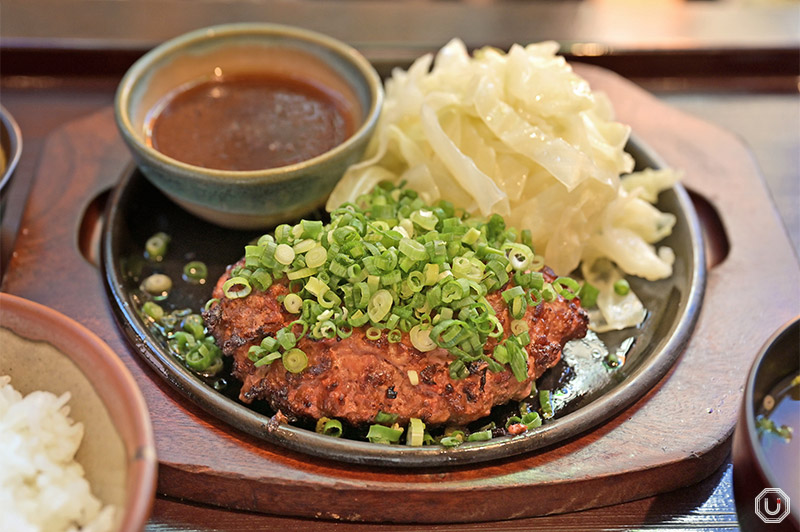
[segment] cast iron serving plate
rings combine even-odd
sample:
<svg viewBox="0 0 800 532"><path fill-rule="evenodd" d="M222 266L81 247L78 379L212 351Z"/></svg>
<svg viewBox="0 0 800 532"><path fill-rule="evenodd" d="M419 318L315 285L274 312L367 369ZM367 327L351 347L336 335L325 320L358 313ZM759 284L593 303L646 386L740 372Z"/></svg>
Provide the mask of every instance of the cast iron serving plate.
<svg viewBox="0 0 800 532"><path fill-rule="evenodd" d="M204 380L189 370L169 352L161 335L154 334L140 315L141 293L139 286L143 278L156 271L169 275L175 284L167 299L160 302L166 309L189 308L198 313L210 297L213 285L228 265L242 257L245 245L261 233L235 231L210 225L185 212L160 193L135 168L123 175L109 202L102 240L102 264L109 298L119 324L135 350L163 378L190 401L231 426L276 445L330 459L361 464L412 467L475 463L507 457L547 447L596 427L648 392L676 361L689 338L700 310L706 278L704 248L697 216L686 191L679 185L661 195L658 207L677 216L677 224L671 236L663 242L676 252L673 277L653 283L630 282L649 310L645 323L638 328L600 335L607 352L624 355L625 364L612 369L602 361L603 348L580 341L565 352L564 361L540 378L540 388L552 389L556 414L539 428L517 436L504 436L484 442L472 442L448 449L438 446L408 447L404 445L384 445L317 434L312 427L271 422L274 413L263 402L249 406L238 400L239 385L230 374L230 359L221 375ZM159 230L171 236L170 248L164 261L155 265L142 259L146 240ZM202 260L209 267L207 284L195 285L181 281L183 266L191 260ZM664 167L656 156L634 138L627 147L637 162L637 169ZM515 405L497 407L484 423L495 419L499 424Z"/></svg>

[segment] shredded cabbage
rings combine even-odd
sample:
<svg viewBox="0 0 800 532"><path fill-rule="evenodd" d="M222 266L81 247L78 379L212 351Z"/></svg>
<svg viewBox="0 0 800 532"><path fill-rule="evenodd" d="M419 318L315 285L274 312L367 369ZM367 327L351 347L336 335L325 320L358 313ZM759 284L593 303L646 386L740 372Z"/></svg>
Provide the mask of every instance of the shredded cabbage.
<svg viewBox="0 0 800 532"><path fill-rule="evenodd" d="M631 128L614 120L612 106L604 94L592 91L587 81L575 73L552 41L513 47L507 53L488 47L476 51L471 58L462 40L454 39L436 54L419 57L407 71L396 69L386 83L386 100L376 131L362 161L350 167L327 200L329 211L370 191L379 181L404 182L430 204L444 198L476 215L501 214L509 225L531 230L536 251L557 274L567 275L583 263L590 268L597 260L608 259L623 273L654 280L671 276L674 254L667 248L656 249L653 245L670 233L676 218L653 207L659 192L672 186L680 177L673 170L647 170L633 173L634 161L624 150ZM616 312L613 300L605 301L607 328L628 327L637 311Z"/></svg>

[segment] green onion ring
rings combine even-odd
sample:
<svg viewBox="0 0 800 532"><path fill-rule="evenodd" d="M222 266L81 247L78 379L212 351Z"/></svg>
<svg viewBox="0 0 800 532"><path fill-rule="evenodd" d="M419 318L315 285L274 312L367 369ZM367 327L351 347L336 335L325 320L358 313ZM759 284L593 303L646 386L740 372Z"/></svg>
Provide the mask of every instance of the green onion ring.
<svg viewBox="0 0 800 532"><path fill-rule="evenodd" d="M253 290L249 282L246 278L237 276L229 279L223 283L222 289L226 297L230 299L234 299L246 297Z"/></svg>
<svg viewBox="0 0 800 532"><path fill-rule="evenodd" d="M292 373L299 373L307 367L308 363L307 355L301 349L293 348L285 352L282 356L282 362L285 369Z"/></svg>

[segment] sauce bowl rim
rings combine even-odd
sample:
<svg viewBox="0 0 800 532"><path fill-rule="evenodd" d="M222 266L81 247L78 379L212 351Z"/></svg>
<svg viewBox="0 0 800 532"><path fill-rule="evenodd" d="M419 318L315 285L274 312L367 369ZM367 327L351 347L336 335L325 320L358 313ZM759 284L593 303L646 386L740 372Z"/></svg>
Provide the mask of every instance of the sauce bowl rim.
<svg viewBox="0 0 800 532"><path fill-rule="evenodd" d="M185 177L201 181L214 182L221 180L231 183L241 182L270 181L278 182L290 179L343 154L370 135L378 120L383 106L384 90L380 77L372 64L356 49L340 40L321 33L294 26L270 23L227 23L194 30L166 41L152 49L137 60L127 71L119 84L114 101L115 117L120 131L128 143L133 145L146 157L164 165L173 167ZM193 165L168 156L143 142L141 135L136 133L129 113L129 104L133 88L152 66L160 60L182 52L196 44L223 38L249 35L254 37L275 35L285 36L291 39L308 42L330 50L347 62L356 67L363 78L370 96L370 102L358 127L347 139L321 154L294 164L256 170L222 170Z"/></svg>

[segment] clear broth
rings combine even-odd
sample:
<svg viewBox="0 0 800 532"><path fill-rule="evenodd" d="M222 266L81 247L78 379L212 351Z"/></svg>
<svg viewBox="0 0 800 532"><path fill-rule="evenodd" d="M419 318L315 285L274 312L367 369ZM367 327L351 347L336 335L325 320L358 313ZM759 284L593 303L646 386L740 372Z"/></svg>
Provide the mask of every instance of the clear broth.
<svg viewBox="0 0 800 532"><path fill-rule="evenodd" d="M778 485L773 487L783 489L791 499L800 501L800 431L800 382L792 383L797 377L789 376L779 383L762 402L762 407L757 414L757 426L762 427L770 426L774 429L759 429L759 439L764 455Z"/></svg>

